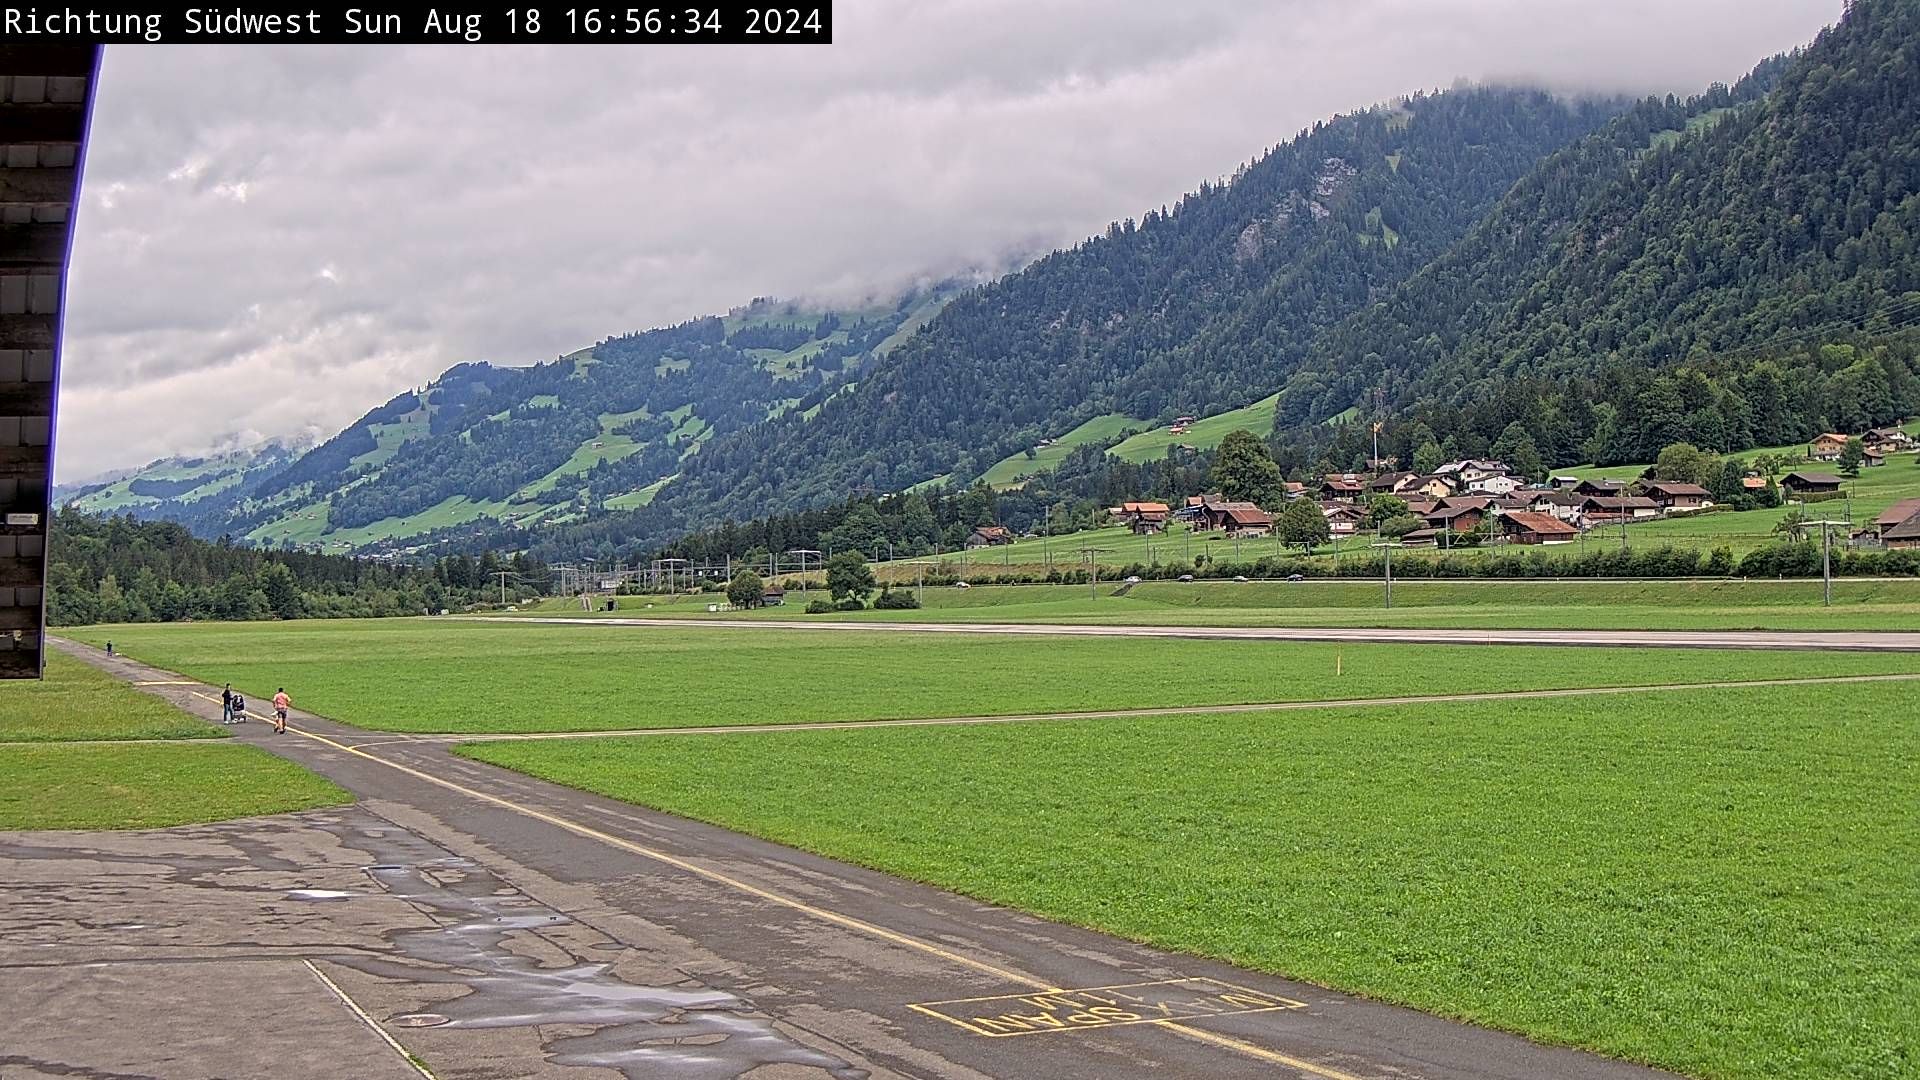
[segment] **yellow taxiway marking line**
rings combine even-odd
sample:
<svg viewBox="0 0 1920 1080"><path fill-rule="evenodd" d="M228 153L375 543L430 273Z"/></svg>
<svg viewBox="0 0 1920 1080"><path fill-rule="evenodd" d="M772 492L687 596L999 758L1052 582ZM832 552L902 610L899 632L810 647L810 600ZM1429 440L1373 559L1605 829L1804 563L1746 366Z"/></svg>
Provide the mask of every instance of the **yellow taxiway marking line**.
<svg viewBox="0 0 1920 1080"><path fill-rule="evenodd" d="M288 726L292 733L436 785L678 869L809 916L1043 992L1065 992L1045 981L1000 967L817 905L809 904L706 867L588 826L394 762L319 734ZM1327 1080L1363 1080L1355 1075L1179 1022L1159 1022L1158 1027ZM196 692L195 696L214 702L212 695Z"/></svg>
<svg viewBox="0 0 1920 1080"><path fill-rule="evenodd" d="M421 1076L427 1080L439 1080L436 1076L411 1054L388 1032L375 1021L333 980L329 977L309 958L302 962L358 1019L377 1034Z"/></svg>

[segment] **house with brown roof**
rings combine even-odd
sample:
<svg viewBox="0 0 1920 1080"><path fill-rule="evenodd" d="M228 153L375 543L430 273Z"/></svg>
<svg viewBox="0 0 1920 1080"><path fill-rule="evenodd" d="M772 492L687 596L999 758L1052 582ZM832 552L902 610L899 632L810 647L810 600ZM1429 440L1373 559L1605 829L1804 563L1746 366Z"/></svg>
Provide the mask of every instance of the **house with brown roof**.
<svg viewBox="0 0 1920 1080"><path fill-rule="evenodd" d="M1350 502L1359 500L1365 493L1364 482L1355 474L1330 474L1324 477L1319 489L1322 500L1346 501Z"/></svg>
<svg viewBox="0 0 1920 1080"><path fill-rule="evenodd" d="M1428 526L1446 533L1456 534L1474 531L1486 517L1485 505L1471 505L1469 500L1445 500L1422 518ZM1456 502L1470 504L1456 506Z"/></svg>
<svg viewBox="0 0 1920 1080"><path fill-rule="evenodd" d="M1711 494L1706 488L1698 484L1670 481L1648 481L1640 485L1640 493L1653 500L1663 511L1700 509L1712 505Z"/></svg>
<svg viewBox="0 0 1920 1080"><path fill-rule="evenodd" d="M1589 496L1582 501L1578 519L1589 526L1651 520L1659 516L1659 506L1652 499L1642 496Z"/></svg>
<svg viewBox="0 0 1920 1080"><path fill-rule="evenodd" d="M1864 441L1871 444L1892 448L1897 451L1914 448L1915 442L1914 437L1900 427L1875 428L1865 433Z"/></svg>
<svg viewBox="0 0 1920 1080"><path fill-rule="evenodd" d="M1367 481L1364 486L1368 495L1384 494L1398 494L1419 479L1416 473L1404 471L1384 472Z"/></svg>
<svg viewBox="0 0 1920 1080"><path fill-rule="evenodd" d="M1626 494L1626 485L1624 481L1608 479L1585 479L1580 481L1570 489L1576 494L1583 496L1621 496Z"/></svg>
<svg viewBox="0 0 1920 1080"><path fill-rule="evenodd" d="M1351 536L1357 534L1361 522L1366 516L1365 511L1350 503L1332 502L1322 504L1321 509L1329 525L1330 535L1334 537Z"/></svg>
<svg viewBox="0 0 1920 1080"><path fill-rule="evenodd" d="M1196 523L1196 527L1208 530L1225 530L1235 511L1253 511L1260 512L1260 508L1252 502L1240 501L1217 501L1205 504L1201 516Z"/></svg>
<svg viewBox="0 0 1920 1080"><path fill-rule="evenodd" d="M1745 491L1754 492L1765 490L1768 478L1756 475L1747 475L1742 478L1742 487Z"/></svg>
<svg viewBox="0 0 1920 1080"><path fill-rule="evenodd" d="M1273 519L1269 514L1250 503L1233 504L1226 509L1220 526L1229 536L1263 536L1273 528Z"/></svg>
<svg viewBox="0 0 1920 1080"><path fill-rule="evenodd" d="M1578 540L1580 533L1576 527L1549 514L1526 511L1514 511L1502 515L1497 519L1501 536L1512 543L1537 545L1568 543Z"/></svg>
<svg viewBox="0 0 1920 1080"><path fill-rule="evenodd" d="M1873 531L1883 539L1887 532L1915 518L1920 516L1920 497L1900 500L1876 517L1872 524Z"/></svg>
<svg viewBox="0 0 1920 1080"><path fill-rule="evenodd" d="M1821 494L1839 492L1843 482L1840 477L1825 473L1794 471L1781 478L1779 482L1781 487L1796 494Z"/></svg>
<svg viewBox="0 0 1920 1080"><path fill-rule="evenodd" d="M1288 499L1295 499L1307 495L1307 489L1304 483L1296 481L1284 481L1283 486L1283 496Z"/></svg>
<svg viewBox="0 0 1920 1080"><path fill-rule="evenodd" d="M1456 478L1438 475L1433 475L1419 478L1407 487L1402 489L1403 493L1423 495L1435 499L1441 499L1454 494L1460 490L1461 485Z"/></svg>
<svg viewBox="0 0 1920 1080"><path fill-rule="evenodd" d="M1822 433L1808 444L1807 457L1812 460L1838 460L1850 437L1840 433Z"/></svg>
<svg viewBox="0 0 1920 1080"><path fill-rule="evenodd" d="M1880 540L1887 549L1908 550L1920 549L1920 513L1917 513L1904 521L1880 533Z"/></svg>
<svg viewBox="0 0 1920 1080"><path fill-rule="evenodd" d="M1009 528L997 525L978 526L966 537L965 546L972 549L1003 545L1012 543L1013 537Z"/></svg>
<svg viewBox="0 0 1920 1080"><path fill-rule="evenodd" d="M1489 473L1477 476L1467 482L1467 490L1476 493L1500 496L1511 494L1523 486L1523 481L1504 473L1498 474Z"/></svg>

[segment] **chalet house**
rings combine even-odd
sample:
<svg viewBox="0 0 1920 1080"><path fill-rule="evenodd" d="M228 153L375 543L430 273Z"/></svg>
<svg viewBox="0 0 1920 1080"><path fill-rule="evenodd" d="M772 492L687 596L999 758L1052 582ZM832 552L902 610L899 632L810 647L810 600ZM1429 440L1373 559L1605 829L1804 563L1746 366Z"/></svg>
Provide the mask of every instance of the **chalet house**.
<svg viewBox="0 0 1920 1080"><path fill-rule="evenodd" d="M1243 501L1214 501L1205 505L1197 527L1209 530L1219 530L1226 529L1234 511L1241 510L1260 511L1256 503Z"/></svg>
<svg viewBox="0 0 1920 1080"><path fill-rule="evenodd" d="M1344 474L1330 474L1324 478L1319 490L1322 499L1326 500L1356 502L1365 495L1365 488L1361 478L1351 473Z"/></svg>
<svg viewBox="0 0 1920 1080"><path fill-rule="evenodd" d="M1437 475L1418 478L1417 482L1401 490L1405 493L1415 493L1435 499L1444 499L1457 493L1462 486L1454 477Z"/></svg>
<svg viewBox="0 0 1920 1080"><path fill-rule="evenodd" d="M1365 488L1368 495L1385 494L1396 495L1419 479L1416 473L1401 471L1383 473L1366 482Z"/></svg>
<svg viewBox="0 0 1920 1080"><path fill-rule="evenodd" d="M1230 536L1258 536L1267 534L1273 527L1273 517L1250 503L1231 504L1224 512L1221 528Z"/></svg>
<svg viewBox="0 0 1920 1080"><path fill-rule="evenodd" d="M1576 527L1549 514L1521 511L1515 511L1500 516L1498 520L1501 535L1511 543L1539 545L1568 543L1577 540L1580 534Z"/></svg>
<svg viewBox="0 0 1920 1080"><path fill-rule="evenodd" d="M1580 481L1571 489L1575 494L1583 496L1621 496L1626 494L1626 485L1623 481L1607 479L1586 479Z"/></svg>
<svg viewBox="0 0 1920 1080"><path fill-rule="evenodd" d="M1186 497L1181 508L1173 515L1183 520L1196 520L1205 517L1205 508L1211 503L1216 503L1223 500L1223 496L1218 493L1211 493Z"/></svg>
<svg viewBox="0 0 1920 1080"><path fill-rule="evenodd" d="M1862 439L1868 446L1881 449L1883 453L1890 453L1913 449L1915 445L1915 439L1900 427L1872 429Z"/></svg>
<svg viewBox="0 0 1920 1080"><path fill-rule="evenodd" d="M1640 485L1641 493L1658 504L1663 511L1697 509L1713 505L1708 489L1696 484L1666 481L1652 481Z"/></svg>
<svg viewBox="0 0 1920 1080"><path fill-rule="evenodd" d="M1402 500L1407 504L1407 512L1411 515L1417 517L1423 517L1436 508L1439 504L1437 500L1416 497Z"/></svg>
<svg viewBox="0 0 1920 1080"><path fill-rule="evenodd" d="M1743 490L1750 492L1764 491L1768 480L1764 477L1755 475L1749 475L1742 478L1741 482Z"/></svg>
<svg viewBox="0 0 1920 1080"><path fill-rule="evenodd" d="M785 590L780 586L767 586L763 591L761 602L763 606L784 606Z"/></svg>
<svg viewBox="0 0 1920 1080"><path fill-rule="evenodd" d="M1808 459L1829 461L1838 460L1848 441L1848 435L1836 433L1822 433L1809 443L1807 454Z"/></svg>
<svg viewBox="0 0 1920 1080"><path fill-rule="evenodd" d="M1920 512L1916 512L1913 516L1894 526L1879 533L1881 541L1886 548L1900 550L1920 550Z"/></svg>
<svg viewBox="0 0 1920 1080"><path fill-rule="evenodd" d="M1876 534L1884 539L1889 531L1920 516L1920 498L1909 498L1898 501L1873 520L1873 529Z"/></svg>
<svg viewBox="0 0 1920 1080"><path fill-rule="evenodd" d="M1288 499L1296 499L1307 495L1306 484L1296 481L1284 481L1283 496Z"/></svg>
<svg viewBox="0 0 1920 1080"><path fill-rule="evenodd" d="M1549 482L1554 489L1567 490L1575 488L1581 481L1579 477L1564 475L1551 476Z"/></svg>
<svg viewBox="0 0 1920 1080"><path fill-rule="evenodd" d="M1872 448L1868 448L1863 451L1863 465L1870 467L1885 466L1887 452L1884 448L1876 446Z"/></svg>
<svg viewBox="0 0 1920 1080"><path fill-rule="evenodd" d="M1164 532L1172 512L1167 504L1158 502L1129 502L1122 505L1122 519L1136 536Z"/></svg>
<svg viewBox="0 0 1920 1080"><path fill-rule="evenodd" d="M1442 535L1442 530L1430 527L1424 527L1404 534L1400 539L1401 546L1412 547L1429 547L1436 546Z"/></svg>
<svg viewBox="0 0 1920 1080"><path fill-rule="evenodd" d="M1781 478L1780 483L1781 487L1796 494L1820 494L1839 492L1843 482L1839 477L1827 473L1804 472L1792 472Z"/></svg>
<svg viewBox="0 0 1920 1080"><path fill-rule="evenodd" d="M1321 508L1330 528L1330 535L1334 537L1351 536L1357 534L1361 522L1366 516L1365 512L1350 503L1325 503Z"/></svg>
<svg viewBox="0 0 1920 1080"><path fill-rule="evenodd" d="M1506 474L1487 474L1468 479L1467 490L1475 493L1499 496L1509 495L1523 486L1522 481Z"/></svg>
<svg viewBox="0 0 1920 1080"><path fill-rule="evenodd" d="M1441 504L1422 518L1427 525L1443 533L1457 534L1474 531L1486 517L1485 507L1468 504L1456 505L1450 501Z"/></svg>
<svg viewBox="0 0 1920 1080"><path fill-rule="evenodd" d="M1532 509L1536 512L1547 513L1565 522L1576 523L1582 515L1585 499L1589 497L1580 495L1570 490L1547 492L1544 498L1536 498Z"/></svg>
<svg viewBox="0 0 1920 1080"><path fill-rule="evenodd" d="M1460 461L1450 462L1437 468L1436 474L1456 479L1460 485L1467 485L1487 477L1508 475L1511 471L1504 463L1494 460L1466 459Z"/></svg>
<svg viewBox="0 0 1920 1080"><path fill-rule="evenodd" d="M966 537L965 546L970 549L974 549L1009 544L1013 539L1010 530L1003 526L989 525L977 527Z"/></svg>
<svg viewBox="0 0 1920 1080"><path fill-rule="evenodd" d="M1590 496L1583 500L1580 509L1580 519L1588 525L1599 525L1651 520L1659 516L1660 508L1652 499L1642 496Z"/></svg>

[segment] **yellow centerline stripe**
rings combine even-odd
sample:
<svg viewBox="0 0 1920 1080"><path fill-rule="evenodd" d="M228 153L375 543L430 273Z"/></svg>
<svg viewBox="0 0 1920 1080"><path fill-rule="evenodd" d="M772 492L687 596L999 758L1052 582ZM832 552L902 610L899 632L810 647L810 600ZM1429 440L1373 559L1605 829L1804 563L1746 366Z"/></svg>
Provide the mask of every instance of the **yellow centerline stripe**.
<svg viewBox="0 0 1920 1080"><path fill-rule="evenodd" d="M706 867L588 826L394 762L313 732L288 726L290 732L464 795L487 802L574 833L656 861L809 916L1045 992L1066 992L1051 984L834 911L794 899ZM1171 1031L1329 1080L1363 1080L1358 1076L1215 1033L1172 1021L1155 1023ZM213 702L219 699L196 691L194 695Z"/></svg>

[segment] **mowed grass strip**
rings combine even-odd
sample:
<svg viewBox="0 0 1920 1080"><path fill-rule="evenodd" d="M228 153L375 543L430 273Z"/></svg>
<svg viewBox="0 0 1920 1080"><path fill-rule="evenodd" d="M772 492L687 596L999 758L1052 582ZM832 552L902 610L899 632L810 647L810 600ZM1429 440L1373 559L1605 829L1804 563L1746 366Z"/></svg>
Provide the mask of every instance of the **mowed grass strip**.
<svg viewBox="0 0 1920 1080"><path fill-rule="evenodd" d="M135 691L120 680L62 653L49 651L45 680L0 680L0 743L86 740L201 739L225 738L223 729L187 714L153 696Z"/></svg>
<svg viewBox="0 0 1920 1080"><path fill-rule="evenodd" d="M0 830L51 829L126 829L153 828L285 812L350 803L348 792L297 765L250 746L233 743L183 743L116 746L0 745Z"/></svg>
<svg viewBox="0 0 1920 1080"><path fill-rule="evenodd" d="M1393 610L1384 608L1384 587L1379 580L1312 580L1298 583L1201 581L1190 583L1147 581L1125 590L1110 581L1097 586L1038 585L926 588L924 609L804 615L801 604L718 614L706 611L717 596L619 596L616 612L582 612L576 602L549 599L516 615L878 622L1049 622L1128 625L1447 627L1485 629L1801 629L1920 630L1920 580L1841 580L1834 583L1834 606L1822 606L1819 580L1769 581L1437 581L1408 579L1395 582Z"/></svg>
<svg viewBox="0 0 1920 1080"><path fill-rule="evenodd" d="M229 680L262 703L282 685L298 707L367 729L408 732L525 732L810 722L1296 701L1459 692L1662 684L1779 677L1920 672L1920 654L1482 646L1420 646L1213 640L976 636L921 633L548 625L508 620L445 622L415 619L95 627L74 635L95 641L110 637L129 656L218 685Z"/></svg>
<svg viewBox="0 0 1920 1080"><path fill-rule="evenodd" d="M1908 686L1688 691L1642 697L1397 707L1004 726L467 745L466 756L932 883L1069 922L1710 1078L1909 1078L1920 1074L1920 735Z"/></svg>

